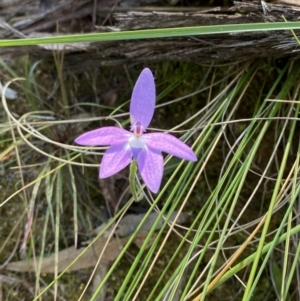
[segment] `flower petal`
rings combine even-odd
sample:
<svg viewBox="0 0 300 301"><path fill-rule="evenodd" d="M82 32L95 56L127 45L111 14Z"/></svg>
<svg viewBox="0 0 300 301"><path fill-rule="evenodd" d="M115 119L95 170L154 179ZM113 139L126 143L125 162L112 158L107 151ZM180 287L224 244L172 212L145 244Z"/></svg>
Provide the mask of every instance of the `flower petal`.
<svg viewBox="0 0 300 301"><path fill-rule="evenodd" d="M154 113L156 96L154 79L151 71L146 67L141 73L134 87L132 94L130 106L130 113L132 126L135 121L140 121L145 131L152 119Z"/></svg>
<svg viewBox="0 0 300 301"><path fill-rule="evenodd" d="M138 168L143 180L150 191L154 192L152 193L157 193L161 184L163 173L163 157L161 153L161 152L149 148L148 150L144 150L139 154L138 161Z"/></svg>
<svg viewBox="0 0 300 301"><path fill-rule="evenodd" d="M117 173L124 168L131 162L132 158L130 146L129 148L127 144L116 144L118 145L114 145L110 146L103 156L100 168L99 178L106 178L113 175Z"/></svg>
<svg viewBox="0 0 300 301"><path fill-rule="evenodd" d="M147 133L149 134L144 134L143 137L145 139L146 145L150 147L159 151L165 152L177 157L187 160L192 161L197 161L197 158L195 154L191 148L187 145L174 136L166 133Z"/></svg>
<svg viewBox="0 0 300 301"><path fill-rule="evenodd" d="M119 144L127 141L132 134L132 133L123 129L116 127L103 127L98 129L87 132L81 135L75 139L75 142L80 145L94 146L107 145Z"/></svg>

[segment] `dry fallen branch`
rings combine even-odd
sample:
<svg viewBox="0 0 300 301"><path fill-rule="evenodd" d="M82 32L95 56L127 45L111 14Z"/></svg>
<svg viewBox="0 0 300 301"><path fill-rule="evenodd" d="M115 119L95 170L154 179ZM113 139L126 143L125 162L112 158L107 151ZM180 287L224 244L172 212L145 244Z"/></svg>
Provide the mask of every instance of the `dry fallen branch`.
<svg viewBox="0 0 300 301"><path fill-rule="evenodd" d="M234 34L210 35L205 36L126 41L80 44L72 47L62 44L58 46L44 47L37 47L0 48L0 55L7 58L29 52L40 57L48 57L52 59L52 49L61 49L66 53L65 60L65 67L75 72L81 72L98 66L115 65L130 63L160 61L164 60L189 61L204 63L237 61L254 58L273 57L277 58L286 57L299 58L299 48L291 32L288 30L277 32L272 31L250 32ZM289 21L299 20L300 6L278 3L267 3L263 1L236 1L234 6L226 11L214 9L206 11L194 10L187 12L153 11L139 11L115 12L110 15L113 23L111 27L105 26L99 26L95 28L99 31L115 30L119 31L155 28L164 28L224 24L233 24L283 21L283 16ZM22 34L38 35L37 30L46 29L50 30L56 16L60 22L74 18L79 14L81 17L91 13L91 1L80 0L69 12L68 9L72 1L68 1L58 9L42 17L33 18L30 22L13 27ZM99 18L103 15L104 3L100 0L94 11ZM9 35L16 36L15 31L7 29L0 34L4 37ZM85 28L92 28L92 24L85 24ZM116 6L115 10L121 7Z"/></svg>
<svg viewBox="0 0 300 301"><path fill-rule="evenodd" d="M122 238L115 237L111 238L106 248L105 248L101 263L108 264L114 261L118 256L123 247L139 224L144 216L142 213L138 215L127 215L120 223L116 231L117 236L118 234ZM107 240L108 233L105 235L99 238L81 257L76 260L68 270L68 272L74 271L95 266L97 260L97 256L102 252ZM59 252L58 256L59 260L58 265L58 272L62 272L64 270L83 252L85 248L77 249L73 246ZM8 263L5 267L6 270L21 272L35 272L36 264L32 259ZM149 217L142 227L141 231L135 236L134 243L139 247L146 237L150 229L158 216L157 213L151 213ZM42 262L41 273L54 273L55 265L55 254L53 254L48 257L43 258ZM182 213L177 221L179 223L185 223L187 216ZM174 212L171 217L170 222L174 219L178 212ZM161 220L158 225L157 229L161 228L163 224L163 220ZM40 261L38 257L36 261Z"/></svg>

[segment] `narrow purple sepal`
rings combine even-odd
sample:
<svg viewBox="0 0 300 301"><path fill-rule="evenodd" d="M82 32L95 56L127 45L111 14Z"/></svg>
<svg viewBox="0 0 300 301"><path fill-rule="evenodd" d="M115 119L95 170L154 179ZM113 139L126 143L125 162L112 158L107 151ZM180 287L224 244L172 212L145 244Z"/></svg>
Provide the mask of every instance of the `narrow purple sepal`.
<svg viewBox="0 0 300 301"><path fill-rule="evenodd" d="M160 187L162 179L163 173L163 157L161 153L161 152L155 150L147 149L149 150L144 150L139 154L138 161L138 168L143 180L150 191L154 192L152 193L157 193Z"/></svg>
<svg viewBox="0 0 300 301"><path fill-rule="evenodd" d="M93 146L110 145L119 144L128 141L129 138L132 133L123 129L116 127L105 127L87 132L81 135L75 139L75 142L80 145Z"/></svg>
<svg viewBox="0 0 300 301"><path fill-rule="evenodd" d="M147 133L149 134L144 134L143 137L146 141L146 145L156 150L171 154L171 155L190 161L197 161L197 158L195 154L191 148L187 145L174 136L166 133Z"/></svg>
<svg viewBox="0 0 300 301"><path fill-rule="evenodd" d="M130 114L132 126L134 121L140 121L142 125L144 130L148 127L152 119L154 113L156 96L155 84L152 72L146 67L141 73L134 87L132 94L130 106Z"/></svg>
<svg viewBox="0 0 300 301"><path fill-rule="evenodd" d="M127 146L127 144L116 144L118 145L114 145L110 146L103 156L100 167L99 178L106 178L115 174L126 167L130 163L132 158L131 151L130 147Z"/></svg>

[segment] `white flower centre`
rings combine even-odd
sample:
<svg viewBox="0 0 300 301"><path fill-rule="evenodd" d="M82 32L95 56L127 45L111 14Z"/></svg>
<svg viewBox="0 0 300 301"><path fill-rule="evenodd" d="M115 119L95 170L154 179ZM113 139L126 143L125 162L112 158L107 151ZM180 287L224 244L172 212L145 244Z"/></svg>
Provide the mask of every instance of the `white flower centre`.
<svg viewBox="0 0 300 301"><path fill-rule="evenodd" d="M133 135L133 136L130 137L128 142L130 146L130 147L135 148L144 148L145 146L145 141L143 137L142 136L138 137L137 137Z"/></svg>

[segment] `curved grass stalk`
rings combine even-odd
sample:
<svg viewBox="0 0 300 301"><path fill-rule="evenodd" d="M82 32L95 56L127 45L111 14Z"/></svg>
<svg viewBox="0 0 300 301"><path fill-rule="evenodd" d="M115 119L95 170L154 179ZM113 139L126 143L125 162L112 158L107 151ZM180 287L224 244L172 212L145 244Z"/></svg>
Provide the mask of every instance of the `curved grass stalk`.
<svg viewBox="0 0 300 301"><path fill-rule="evenodd" d="M284 153L284 156L281 163L280 169L276 183L268 212L264 226L262 232L261 238L259 242L257 254L252 267L243 298L243 301L248 301L252 295L255 285L252 284L257 273L256 273L261 254L265 240L268 229L271 221L272 215L275 205L283 176L283 173L286 167L286 162L288 157L291 144L291 140L294 134L295 128L295 120L292 124L292 128L289 135L288 142L287 146ZM283 95L278 97L284 97L284 94L291 89L291 83L294 83L295 78L298 74L298 66L294 66L294 68L292 69L287 82L282 93ZM299 107L298 105L296 112L298 117ZM256 276L256 285L259 278ZM260 269L259 276L263 270Z"/></svg>
<svg viewBox="0 0 300 301"><path fill-rule="evenodd" d="M207 287L209 291L210 289L211 288L213 283L217 283L219 278L224 274L224 270L223 270L214 281L214 282ZM231 261L230 260L227 266L228 268L234 261L235 260L236 260L237 257L233 258L235 259ZM202 297L205 295L199 295L198 297L193 300L200 300L200 297ZM244 244L243 248L247 247L246 246L249 242L249 241L245 244ZM272 113L273 115L274 111L274 109ZM286 91L288 90L287 88ZM226 272L226 269L225 270Z"/></svg>

